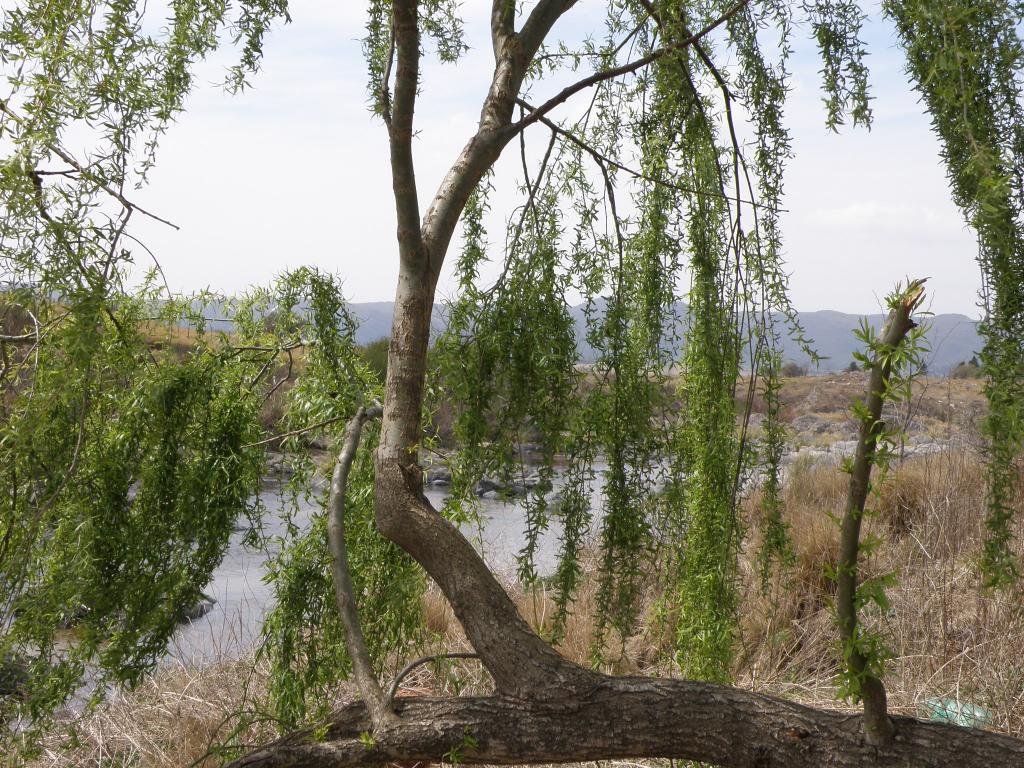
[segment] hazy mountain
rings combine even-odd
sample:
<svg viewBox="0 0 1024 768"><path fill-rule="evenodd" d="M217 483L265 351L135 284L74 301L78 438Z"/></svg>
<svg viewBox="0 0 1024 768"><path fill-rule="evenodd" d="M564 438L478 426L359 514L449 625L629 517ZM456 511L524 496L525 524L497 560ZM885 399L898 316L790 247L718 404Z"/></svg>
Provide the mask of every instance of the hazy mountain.
<svg viewBox="0 0 1024 768"><path fill-rule="evenodd" d="M799 318L808 338L813 340L813 347L823 358L817 370L821 372L843 370L851 363L853 351L859 346L853 332L859 325L861 316L828 310L799 313ZM982 349L982 341L977 331L977 321L961 314L940 314L928 318L929 330L926 337L931 349L925 357L929 371L936 374L945 374L960 362L969 360ZM364 344L390 335L394 302L363 302L349 304L360 323L355 336L357 343ZM570 309L575 326L582 362L593 362L598 355L586 340L586 306L582 304ZM197 301L194 307L209 317L207 329L217 331L229 331L234 324L223 316L229 314L221 302L211 301L201 303ZM791 338L784 337L783 347L785 359L810 367L810 359ZM435 335L444 329L444 306L435 305L431 324ZM671 323L678 328L685 326L686 306L678 302ZM867 315L869 322L880 330L885 316L877 313ZM591 309L592 313L601 314L608 299L598 298ZM0 294L5 289L0 284Z"/></svg>
<svg viewBox="0 0 1024 768"><path fill-rule="evenodd" d="M858 344L853 332L859 325L861 316L828 310L800 313L799 319L817 352L827 359L822 361L818 371L834 371L846 368L852 360L852 355ZM958 363L969 359L981 349L982 342L977 332L975 321L961 314L940 314L929 318L930 328L926 336L931 348L925 358L930 371L937 374L945 374ZM352 303L353 313L361 320L356 336L357 342L363 344L390 335L393 302ZM581 344L581 357L584 362L593 362L597 353L585 342L585 305L579 305L571 310ZM803 365L809 365L809 358L792 339L786 337L783 346L785 358ZM440 332L444 326L442 307L435 307L432 322L436 332ZM869 314L868 321L879 329L885 320L882 314ZM676 309L677 319L685 316L685 306L679 305ZM603 309L599 302L597 310Z"/></svg>
<svg viewBox="0 0 1024 768"><path fill-rule="evenodd" d="M930 371L937 374L944 374L960 362L968 360L982 348L982 341L978 335L975 321L966 316L958 314L940 314L928 318L929 329L925 335L931 350L924 357ZM859 346L853 332L859 325L861 316L827 310L800 313L799 318L808 336L814 340L813 346L819 354L828 357L820 365L821 371L831 371L845 369L852 360L853 351ZM783 345L786 358L805 365L809 364L809 359L792 340L787 338ZM880 329L885 319L882 314L867 315L868 320L876 329Z"/></svg>

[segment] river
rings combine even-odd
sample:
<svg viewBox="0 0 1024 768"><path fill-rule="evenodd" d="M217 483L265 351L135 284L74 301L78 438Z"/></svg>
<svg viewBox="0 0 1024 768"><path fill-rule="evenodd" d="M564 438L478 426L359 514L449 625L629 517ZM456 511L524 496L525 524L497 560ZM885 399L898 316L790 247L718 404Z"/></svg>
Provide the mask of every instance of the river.
<svg viewBox="0 0 1024 768"><path fill-rule="evenodd" d="M265 573L265 554L244 546L245 530L232 534L227 554L204 591L217 602L205 616L182 624L172 641L167 660L195 664L239 657L258 640L264 614L273 599L272 587L262 580ZM516 556L522 546L525 527L525 512L521 503L515 500L479 499L482 526L468 526L462 530L476 546L492 570L505 579L513 579L516 568ZM556 567L561 524L555 519L539 539L535 560L539 575L549 575ZM267 534L284 533L284 524L278 513L285 508L279 484L267 483L259 494L267 513L264 525ZM441 489L427 487L424 494L438 508L443 502L447 494ZM294 521L302 527L317 508L310 504L299 509ZM601 483L599 478L592 489L592 502L596 517L601 506Z"/></svg>

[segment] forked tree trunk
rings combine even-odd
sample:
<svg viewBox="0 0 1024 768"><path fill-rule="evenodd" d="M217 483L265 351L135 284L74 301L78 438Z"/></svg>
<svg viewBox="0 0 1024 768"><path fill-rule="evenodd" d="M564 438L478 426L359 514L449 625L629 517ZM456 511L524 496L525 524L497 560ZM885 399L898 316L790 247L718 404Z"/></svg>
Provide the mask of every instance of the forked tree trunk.
<svg viewBox="0 0 1024 768"><path fill-rule="evenodd" d="M824 711L720 685L665 679L607 677L570 663L532 631L470 543L432 508L423 495L418 459L426 360L436 283L451 237L470 193L516 133L510 120L528 65L557 19L575 4L575 0L538 0L518 33L513 29L515 3L493 0L492 27L496 68L477 131L445 177L425 217L420 217L411 147L420 50L416 0L393 0L396 63L393 109L385 115L390 135L400 263L379 448L376 457L376 518L379 531L414 557L441 589L496 685L493 697L398 700L398 722L372 723L362 702L351 703L334 716L327 729L294 734L236 761L233 766L332 768L423 761L506 764L570 762L616 758L672 757L746 768L845 768L849 766L943 766L999 768L1024 765L1024 742L994 734L895 717L895 739L882 749L865 743L861 716Z"/></svg>
<svg viewBox="0 0 1024 768"><path fill-rule="evenodd" d="M393 9L397 59L394 108L389 121L393 182L396 203L400 264L388 364L381 438L376 460L376 519L380 532L405 550L424 567L448 599L467 636L501 691L516 695L545 695L546 690L586 689L595 683L593 673L568 663L531 630L470 543L425 500L418 460L427 354L436 283L451 238L469 196L514 134L508 127L527 64L555 20L575 0L542 0L521 34L511 35L510 5L503 0L495 3L495 73L481 112L479 127L443 180L425 216L420 220L410 144L418 74L419 46L415 0L397 0Z"/></svg>

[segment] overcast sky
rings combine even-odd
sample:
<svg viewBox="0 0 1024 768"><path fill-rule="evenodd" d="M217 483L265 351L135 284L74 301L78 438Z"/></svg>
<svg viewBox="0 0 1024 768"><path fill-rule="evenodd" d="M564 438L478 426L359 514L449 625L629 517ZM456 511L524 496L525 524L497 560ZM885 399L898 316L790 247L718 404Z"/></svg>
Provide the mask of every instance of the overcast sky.
<svg viewBox="0 0 1024 768"><path fill-rule="evenodd" d="M268 280L285 268L310 263L341 274L351 301L392 300L397 267L385 128L368 111L360 39L363 35L363 3L352 0L292 0L292 24L279 26L267 39L264 67L245 94L230 97L218 87L229 59L222 56L201 68L202 87L191 97L187 111L165 137L149 187L135 194L139 203L178 223L180 232L146 221L136 231L159 258L172 289L188 291L208 287L229 293ZM817 62L805 31L799 31L789 116L795 154L787 174L784 231L793 302L799 310L878 311L881 296L900 278L931 276L932 311L977 315L978 272L975 241L951 202L937 144L917 96L909 89L892 29L874 12L865 34L870 45L874 124L872 130L845 128L839 136L825 130ZM491 0L464 0L471 51L457 66L427 65L418 109L415 149L422 200L428 197L474 128L493 65L486 38L486 16ZM600 1L589 0L573 10L555 31L576 38L583 29L601 29ZM513 190L514 178L508 173L498 176L505 189ZM451 289L450 273L440 285L442 295ZM548 91L538 85L537 98Z"/></svg>

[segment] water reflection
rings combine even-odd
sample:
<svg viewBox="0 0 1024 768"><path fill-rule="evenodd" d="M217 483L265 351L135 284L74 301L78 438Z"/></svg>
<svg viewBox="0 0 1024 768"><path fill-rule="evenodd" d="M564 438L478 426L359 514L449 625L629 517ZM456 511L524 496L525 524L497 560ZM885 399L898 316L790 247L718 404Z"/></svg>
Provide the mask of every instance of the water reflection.
<svg viewBox="0 0 1024 768"><path fill-rule="evenodd" d="M232 534L228 552L204 592L217 602L207 614L193 621L184 623L176 634L169 650L169 660L193 663L238 657L258 639L264 614L273 597L271 587L263 581L265 570L265 555L243 545L245 531ZM521 503L515 500L479 499L481 526L467 526L462 530L476 546L492 570L505 580L514 579L517 563L516 558L524 543L525 511ZM543 576L552 573L556 565L562 527L559 521L553 520L550 526L539 538L535 559L538 573ZM269 483L260 494L267 511L265 527L268 534L284 534L284 524L277 513L284 509L285 502L278 485ZM300 507L293 521L301 527L307 524L316 507L307 503ZM427 488L424 495L438 508L447 496L443 489ZM600 474L592 489L592 503L596 518L600 507ZM555 481L556 493L560 483Z"/></svg>

